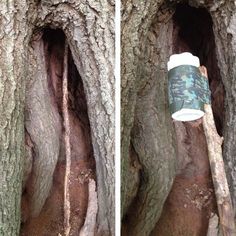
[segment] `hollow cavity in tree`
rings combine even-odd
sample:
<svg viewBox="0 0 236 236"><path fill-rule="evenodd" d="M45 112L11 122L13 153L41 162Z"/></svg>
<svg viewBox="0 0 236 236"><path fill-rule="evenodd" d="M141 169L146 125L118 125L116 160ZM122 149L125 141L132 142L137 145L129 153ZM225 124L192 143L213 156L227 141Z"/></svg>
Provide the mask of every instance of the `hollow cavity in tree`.
<svg viewBox="0 0 236 236"><path fill-rule="evenodd" d="M152 235L170 235L174 234L187 235L193 234L200 235L206 235L208 227L208 220L212 212L217 212L208 158L207 146L202 124L202 119L195 122L190 122L184 123L178 122L174 122L177 139L177 175L170 193L165 204L161 217ZM208 11L204 8L195 8L185 4L177 4L172 19L173 24L172 45L173 53L189 52L200 58L200 64L204 64L208 68L209 74L209 80L212 97L212 106L216 125L218 132L222 135L223 130L224 114L224 88L222 83L216 58L215 43L214 35L212 25L212 19Z"/></svg>
<svg viewBox="0 0 236 236"><path fill-rule="evenodd" d="M23 217L22 234L33 235L37 234L37 230L51 236L56 231L63 232L63 212L59 209L63 208L63 196L65 165L65 157L66 149L63 135L65 131L63 123L63 97L62 88L65 52L66 37L62 30L58 29L45 28L41 33L37 33L32 42L33 51L31 55L32 59L32 74L34 75L27 87L26 128L29 142L26 145L30 151L33 164L31 172L26 182L22 202L22 213ZM68 123L70 131L69 138L69 143L71 151L71 165L70 184L67 186L70 192L71 212L70 222L71 226L71 233L79 231L83 224L86 213L88 201L88 184L89 178L95 179L95 165L91 137L90 124L87 109L87 102L84 91L83 82L77 69L74 63L72 55L68 46L68 55L65 57L68 64ZM31 210L36 207L37 212L32 219L31 215ZM42 155L42 153L52 150L48 155ZM30 206L26 203L27 199L31 202ZM37 121L38 116L41 119ZM45 192L45 183L47 187ZM53 110L53 117L51 114Z"/></svg>

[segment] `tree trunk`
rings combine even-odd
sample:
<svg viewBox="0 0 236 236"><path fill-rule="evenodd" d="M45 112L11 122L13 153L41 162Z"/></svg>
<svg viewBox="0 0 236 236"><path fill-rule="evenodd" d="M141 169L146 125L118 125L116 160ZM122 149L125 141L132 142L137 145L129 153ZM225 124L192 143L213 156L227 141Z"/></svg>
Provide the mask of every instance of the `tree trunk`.
<svg viewBox="0 0 236 236"><path fill-rule="evenodd" d="M234 213L236 217L236 171L235 167L236 163L235 157L236 153L235 140L236 142L236 126L235 121L236 109L235 111L236 97L235 87L236 69L235 67L236 61L236 6L234 1L229 1L223 5L223 4L219 7L218 11L212 11L212 15L214 24L214 31L216 44L218 63L220 70L222 80L224 85L225 91L225 113L224 132L223 155L229 185L234 208Z"/></svg>
<svg viewBox="0 0 236 236"><path fill-rule="evenodd" d="M235 201L236 198L234 187L235 186L235 170L233 168L235 151L234 139L236 134L234 130L234 86L233 85L235 70L235 1L183 1L183 6L184 9L190 6L197 10L199 8L200 13L193 14L195 24L186 28L190 20L183 20L186 12L181 8L181 1L148 1L130 3L129 1L123 2L122 23L122 214L124 235L149 235L161 215L163 205L171 189L172 183L177 173L177 176L163 213L164 214L161 223L157 225L159 230L155 230L152 235L178 235L176 230L186 226L179 235L191 235L194 233L191 228L195 224L198 234L203 235L207 231L207 217L214 208L214 197L211 192L212 184L209 175L209 163L203 157L207 157L206 142L204 137L202 126L184 124L173 127L169 116L166 86L167 87L167 68L166 68L168 58L172 53L179 53L187 50L200 57L201 63L206 65L209 72L210 86L212 91L212 106L218 132L224 136L224 159L232 196ZM192 186L195 181L201 181L196 184L202 184L202 188L209 192L209 198L211 202L207 209L195 213L200 222L206 222L203 227L195 224L187 226L183 209L181 218L178 214L174 217L176 224L170 219L173 211L169 210L176 202L173 197L179 192L175 190L180 186L179 182L186 178L186 182L190 179L183 176L189 176L192 171ZM136 154L136 160L140 163L134 172L134 157L129 150L133 145ZM191 141L191 135L200 135L193 138L199 145ZM178 139L176 142L173 130L175 129ZM166 221L166 228L160 229ZM179 9L179 14L174 13ZM175 146L179 152L175 152ZM202 167L204 165L204 172Z"/></svg>
<svg viewBox="0 0 236 236"><path fill-rule="evenodd" d="M72 149L76 155L75 160L83 158L88 154L94 156L96 164L96 176L98 200L97 232L106 235L114 234L114 74L114 1L101 1L97 2L89 1L85 3L61 1L54 0L48 1L16 1L1 2L2 28L2 39L0 40L2 60L0 65L1 75L1 145L0 152L2 156L0 166L1 170L0 205L1 209L0 226L0 235L18 235L20 226L20 205L22 190L22 185L24 158L26 164L24 180L24 185L29 194L30 202L30 216L36 216L40 213L49 194L52 185L54 172L58 160L64 160L64 145L62 141L62 123L60 97L61 86L60 79L62 68L61 61L63 48L66 40L69 45L72 59L81 78L87 104L73 102L74 98L70 98L71 106L79 106L78 116L70 110L70 117L72 126L79 118L87 130L85 135L89 136L91 126L91 134L87 145L90 150L86 155L73 141L82 137L82 133L75 134L77 127L72 127ZM24 107L26 113L25 122L26 134L24 132ZM24 139L26 135L26 151L24 155ZM79 89L76 93L83 93ZM84 116L81 112L88 112ZM92 148L88 143L92 141ZM74 76L69 71L69 76ZM73 85L69 90L73 91ZM55 30L52 34L50 30ZM25 93L25 83L27 89Z"/></svg>
<svg viewBox="0 0 236 236"><path fill-rule="evenodd" d="M138 5L124 5L123 19L122 44L122 124L122 205L124 220L124 231L127 231L127 235L149 235L150 231L155 225L161 213L162 207L171 187L175 172L175 151L173 139L173 130L169 113L167 108L165 70L165 63L170 53L170 48L172 29L172 23L164 25L159 23L156 15L162 1L149 1L145 3L135 3ZM128 150L130 143L132 143L142 168L139 177L139 185L133 181L137 179L128 176L135 172L131 170ZM135 184L138 188L136 198L133 192ZM164 33L156 40L159 31ZM160 48L164 53L160 54Z"/></svg>
<svg viewBox="0 0 236 236"><path fill-rule="evenodd" d="M26 2L22 1L16 8L15 1L1 1L0 5L1 25L1 29L0 52L1 56L0 69L0 112L1 116L0 123L0 178L1 185L0 190L0 235L18 235L20 224L20 206L22 182L22 177L24 150L24 99L25 83L27 79L27 49L26 51L28 40L29 41L26 17L28 7L26 6Z"/></svg>

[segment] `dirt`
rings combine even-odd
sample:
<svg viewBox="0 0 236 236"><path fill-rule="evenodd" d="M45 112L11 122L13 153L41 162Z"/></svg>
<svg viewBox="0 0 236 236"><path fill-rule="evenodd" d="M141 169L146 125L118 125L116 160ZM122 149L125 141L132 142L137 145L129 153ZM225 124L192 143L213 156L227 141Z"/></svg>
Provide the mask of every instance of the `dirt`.
<svg viewBox="0 0 236 236"><path fill-rule="evenodd" d="M177 177L172 188L172 190L164 206L163 210L162 215L151 235L155 236L159 235L164 236L202 236L207 235L208 226L209 220L211 213L216 211L215 201L214 194L211 182L206 182L202 180L198 179L194 179L190 180Z"/></svg>
<svg viewBox="0 0 236 236"><path fill-rule="evenodd" d="M165 203L161 217L153 231L152 236L162 235L163 236L202 236L207 235L208 224L211 213L216 212L216 204L211 177L210 168L207 152L207 147L202 125L201 120L196 121L198 122L187 122L183 123L179 122L175 122L175 128L177 132L182 134L182 136L178 136L178 160L181 164L178 168L178 173L176 177L170 193Z"/></svg>
<svg viewBox="0 0 236 236"><path fill-rule="evenodd" d="M50 195L47 200L39 216L35 218L31 219L27 219L27 211L28 213L27 204L27 199L23 194L22 207L22 218L26 220L26 222L22 223L21 232L20 236L58 236L59 232L63 236L63 207L64 201L63 197L64 189L64 181L65 163L61 162L57 165L54 176L53 185ZM73 161L71 166L70 189L71 217L71 231L70 235L73 236L79 235L80 228L81 228L84 222L85 217L87 208L88 194L88 178L94 178L94 163L81 160L82 161Z"/></svg>

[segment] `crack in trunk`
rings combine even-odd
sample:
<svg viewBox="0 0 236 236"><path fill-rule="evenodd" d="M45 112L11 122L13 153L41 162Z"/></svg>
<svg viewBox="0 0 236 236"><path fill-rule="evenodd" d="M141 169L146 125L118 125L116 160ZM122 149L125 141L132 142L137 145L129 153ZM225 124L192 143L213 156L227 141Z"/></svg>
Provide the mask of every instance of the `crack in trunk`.
<svg viewBox="0 0 236 236"><path fill-rule="evenodd" d="M22 226L22 235L28 231L28 235L35 228L47 209L60 208L64 204L60 201L56 201L52 205L48 205L55 197L55 193L64 185L65 216L64 220L67 236L69 231L74 232L80 229L84 223L84 219L88 202L88 181L90 177L95 179L95 167L90 130L90 123L88 118L86 97L85 97L82 80L75 65L63 31L56 29L45 28L33 42L34 50L32 54L32 68L34 71L34 75L27 87L26 129L31 142L25 144L31 155L27 160L31 158L33 166L24 190L22 202L23 206L22 216L24 223ZM59 226L63 216L58 212L56 217L53 213L47 216L47 225L55 218L58 225L58 229L64 230ZM75 213L77 210L75 206L80 206L81 210L80 214ZM27 198L30 203L30 207L25 203ZM64 173L64 181L59 177ZM25 172L28 173L31 171L26 169ZM78 184L72 184L75 180ZM61 179L56 183L54 180ZM84 168L80 169L81 164ZM63 194L63 190L59 195ZM77 224L73 224L76 220Z"/></svg>

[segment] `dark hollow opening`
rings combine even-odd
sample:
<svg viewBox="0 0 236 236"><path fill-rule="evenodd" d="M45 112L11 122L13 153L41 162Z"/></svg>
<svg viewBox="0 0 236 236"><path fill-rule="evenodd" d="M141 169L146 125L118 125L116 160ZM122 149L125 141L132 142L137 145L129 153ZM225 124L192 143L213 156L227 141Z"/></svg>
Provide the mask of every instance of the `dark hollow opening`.
<svg viewBox="0 0 236 236"><path fill-rule="evenodd" d="M224 89L223 85L221 81L220 72L217 63L215 48L216 48L215 43L213 28L213 24L211 16L205 8L197 8L191 7L185 3L177 5L175 13L173 17L174 26L173 37L173 53L179 53L187 51L191 52L194 55L199 57L201 65L203 65L207 67L211 93L212 91L212 104L216 126L219 134L222 135L223 131L224 113Z"/></svg>
<svg viewBox="0 0 236 236"><path fill-rule="evenodd" d="M62 86L63 64L64 57L65 43L65 35L63 31L59 29L53 29L47 28L43 30L43 34L42 38L44 46L44 50L45 60L48 78L48 82L50 94L53 101L57 107L60 114L61 116L62 114Z"/></svg>

